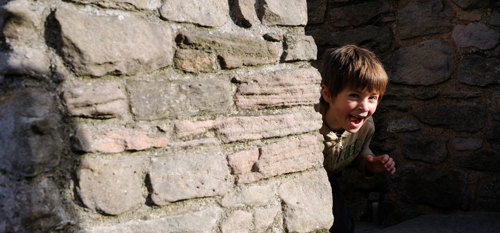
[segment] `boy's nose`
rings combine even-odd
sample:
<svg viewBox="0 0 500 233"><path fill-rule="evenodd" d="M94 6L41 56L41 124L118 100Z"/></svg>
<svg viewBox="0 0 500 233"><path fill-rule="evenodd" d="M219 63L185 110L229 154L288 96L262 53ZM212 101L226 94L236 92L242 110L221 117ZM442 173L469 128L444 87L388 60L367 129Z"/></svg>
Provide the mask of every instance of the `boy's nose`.
<svg viewBox="0 0 500 233"><path fill-rule="evenodd" d="M358 109L364 112L369 111L368 105L368 101L361 101L359 104L358 108L360 108Z"/></svg>

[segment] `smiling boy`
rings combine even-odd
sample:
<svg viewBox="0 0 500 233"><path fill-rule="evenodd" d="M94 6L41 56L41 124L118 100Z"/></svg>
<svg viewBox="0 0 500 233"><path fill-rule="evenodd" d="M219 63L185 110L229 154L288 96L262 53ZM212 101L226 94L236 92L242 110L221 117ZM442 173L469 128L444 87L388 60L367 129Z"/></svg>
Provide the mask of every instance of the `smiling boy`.
<svg viewBox="0 0 500 233"><path fill-rule="evenodd" d="M332 186L334 223L330 231L335 233L354 232L354 223L346 208L343 196L336 181L345 167L353 165L365 174L388 172L393 175L396 171L394 160L386 154L375 157L369 146L370 142L375 130L372 117L386 89L388 77L381 63L372 52L354 45L347 45L340 48L326 51L322 72L321 96L319 110L323 117L323 125L320 131L324 138L324 166L327 171Z"/></svg>

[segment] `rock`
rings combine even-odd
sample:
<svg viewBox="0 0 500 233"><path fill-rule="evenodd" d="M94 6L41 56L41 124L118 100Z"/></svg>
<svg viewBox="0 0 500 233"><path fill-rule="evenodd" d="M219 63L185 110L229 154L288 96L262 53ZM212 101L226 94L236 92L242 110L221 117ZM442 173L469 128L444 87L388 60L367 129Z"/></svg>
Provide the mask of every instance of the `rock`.
<svg viewBox="0 0 500 233"><path fill-rule="evenodd" d="M186 154L178 154L152 158L152 166L149 172L152 188L151 198L156 205L163 205L181 200L204 197L219 196L226 194L229 188L229 173L225 159L219 151L207 151L198 153Z"/></svg>
<svg viewBox="0 0 500 233"><path fill-rule="evenodd" d="M408 159L419 160L429 163L439 163L443 162L446 158L448 154L447 146L448 138L433 136L404 136L401 143L402 151L403 156Z"/></svg>
<svg viewBox="0 0 500 233"><path fill-rule="evenodd" d="M160 1L156 0L71 0L71 1L80 3L89 4L95 4L108 8L112 8L128 10L135 10L139 9L148 10L155 10L160 7Z"/></svg>
<svg viewBox="0 0 500 233"><path fill-rule="evenodd" d="M437 126L450 129L461 132L476 132L484 128L485 122L477 119L486 119L486 109L483 105L471 104L429 104L417 108L411 113L423 123L433 126ZM460 109L460 112L455 110ZM465 112L469 114L462 114Z"/></svg>
<svg viewBox="0 0 500 233"><path fill-rule="evenodd" d="M202 26L217 27L224 25L229 18L229 8L228 1L211 0L202 2L195 0L169 0L164 2L160 10L160 13L162 17L168 20L179 22L194 23Z"/></svg>
<svg viewBox="0 0 500 233"><path fill-rule="evenodd" d="M406 118L402 118L404 119L392 120L388 122L387 131L390 133L394 133L409 132L421 130L420 129L419 123Z"/></svg>
<svg viewBox="0 0 500 233"><path fill-rule="evenodd" d="M493 95L489 104L489 110L494 120L499 121L500 121L500 92L495 92Z"/></svg>
<svg viewBox="0 0 500 233"><path fill-rule="evenodd" d="M78 193L85 206L99 212L110 215L117 215L136 208L141 204L145 202L142 192L143 187L142 172L144 161L139 157L111 157L107 158L93 157L84 157L77 172L78 182Z"/></svg>
<svg viewBox="0 0 500 233"><path fill-rule="evenodd" d="M252 213L245 211L240 210L236 210L222 223L221 228L221 232L223 233L242 232L240 233L249 232L253 222L253 218Z"/></svg>
<svg viewBox="0 0 500 233"><path fill-rule="evenodd" d="M214 53L196 50L186 49L178 49L175 54L174 60L175 68L183 70L187 72L196 73L205 72L203 73L214 72L218 70L218 64L216 60L216 56Z"/></svg>
<svg viewBox="0 0 500 233"><path fill-rule="evenodd" d="M458 151L471 151L479 149L483 146L483 140L480 138L472 138L460 137L456 137L451 140L451 143L454 149Z"/></svg>
<svg viewBox="0 0 500 233"><path fill-rule="evenodd" d="M313 68L302 68L294 70L284 70L268 73L257 74L240 76L236 76L233 80L239 83L235 98L235 103L238 107L247 108L284 106L309 105L317 103L320 96L320 85L321 77L318 71Z"/></svg>
<svg viewBox="0 0 500 233"><path fill-rule="evenodd" d="M453 16L453 12L448 5L440 0L429 0L425 1L415 1L400 9L397 11L398 18L397 23L400 39L407 39L419 36L449 32L451 29L451 20Z"/></svg>
<svg viewBox="0 0 500 233"><path fill-rule="evenodd" d="M306 0L291 0L284 4L279 0L264 0L259 2L257 13L259 18L264 25L269 26L277 25L280 26L305 26L307 22L307 4Z"/></svg>
<svg viewBox="0 0 500 233"><path fill-rule="evenodd" d="M491 14L489 23L494 26L500 26L500 10L496 10L491 13Z"/></svg>
<svg viewBox="0 0 500 233"><path fill-rule="evenodd" d="M279 195L283 202L283 213L285 226L288 232L305 232L316 231L324 229L329 229L333 223L332 208L332 202L331 189L325 169L305 173L301 176L283 183L279 189Z"/></svg>
<svg viewBox="0 0 500 233"><path fill-rule="evenodd" d="M250 66L276 63L278 56L278 48L276 44L262 39L253 38L248 36L236 34L227 34L210 32L196 31L183 31L178 35L177 40L181 48L189 49L189 48L213 52L219 57L221 58L221 65L223 68L230 69L245 66Z"/></svg>
<svg viewBox="0 0 500 233"><path fill-rule="evenodd" d="M481 150L474 153L457 156L455 156L454 163L459 167L471 169L481 171L491 171L496 172L500 171L500 154L496 151L489 150Z"/></svg>
<svg viewBox="0 0 500 233"><path fill-rule="evenodd" d="M342 46L348 44L355 44L364 48L370 49L376 53L386 52L390 47L392 43L393 37L392 33L390 29L386 27L379 27L371 25L367 26L361 27L353 29L349 29L344 31L336 31L331 33L331 37L328 41L330 45L337 46Z"/></svg>
<svg viewBox="0 0 500 233"><path fill-rule="evenodd" d="M490 0L453 0L454 3L460 7L466 9L485 8L489 6L490 4Z"/></svg>
<svg viewBox="0 0 500 233"><path fill-rule="evenodd" d="M494 126L486 132L486 138L488 142L494 150L499 151L500 151L500 126Z"/></svg>
<svg viewBox="0 0 500 233"><path fill-rule="evenodd" d="M467 25L458 25L453 29L452 36L455 42L458 47L468 47L473 46L485 50L492 49L497 45L500 38L500 33L495 30L490 28L482 23L471 23Z"/></svg>
<svg viewBox="0 0 500 233"><path fill-rule="evenodd" d="M265 232L271 225L280 211L280 207L278 206L273 206L269 207L260 207L255 209L254 216L254 222L255 230L258 232Z"/></svg>
<svg viewBox="0 0 500 233"><path fill-rule="evenodd" d="M327 9L327 0L308 0L307 3L307 10L308 20L307 24L309 25L314 24L320 24L324 22L325 14L325 13Z"/></svg>
<svg viewBox="0 0 500 233"><path fill-rule="evenodd" d="M478 197L476 201L476 208L479 209L489 211L496 211L500 205L500 177L495 175L481 179L477 187L477 195Z"/></svg>
<svg viewBox="0 0 500 233"><path fill-rule="evenodd" d="M330 25L335 27L339 27L358 26L362 24L366 23L384 13L389 12L391 8L387 1L370 1L370 2L354 4L346 6L333 8L327 10L325 22Z"/></svg>
<svg viewBox="0 0 500 233"><path fill-rule="evenodd" d="M255 7L255 0L236 0L231 4L233 4L232 8L235 15L239 23L240 23L245 27L250 27L255 24L255 20L257 17Z"/></svg>
<svg viewBox="0 0 500 233"><path fill-rule="evenodd" d="M217 207L210 207L199 210L181 214L166 216L145 220L137 220L129 222L117 224L112 226L97 227L92 229L86 229L82 232L95 233L125 233L148 232L163 232L167 233L182 232L190 232L211 233L218 227L217 223L221 217L222 213L222 209Z"/></svg>
<svg viewBox="0 0 500 233"><path fill-rule="evenodd" d="M268 184L264 184L246 185L240 186L233 192L226 194L221 201L221 205L224 207L234 207L257 206L263 206L269 204L275 197L276 193L274 185L272 183Z"/></svg>
<svg viewBox="0 0 500 233"><path fill-rule="evenodd" d="M141 72L148 72L171 65L173 61L173 38L170 29L163 24L154 23L130 14L108 15L104 12L99 15L78 9L64 3L56 10L55 19L60 26L61 49L63 58L71 67L76 74L83 75L102 76L106 74L122 74L131 75Z"/></svg>
<svg viewBox="0 0 500 233"><path fill-rule="evenodd" d="M459 64L458 69L458 80L462 83L464 83L468 85L484 87L490 85L500 84L500 79L496 78L500 76L500 71L498 68L500 65L500 59L494 58L487 58L476 55L470 55L462 58Z"/></svg>
<svg viewBox="0 0 500 233"><path fill-rule="evenodd" d="M126 94L124 89L118 82L110 81L100 81L96 82L82 82L76 83L66 88L65 89L63 97L65 101L67 109L70 115L74 116L78 116L102 118L113 118L122 116L126 112L128 107Z"/></svg>
<svg viewBox="0 0 500 233"><path fill-rule="evenodd" d="M444 82L449 79L453 69L453 49L447 44L439 40L429 40L416 45L401 48L394 53L392 55L390 59L392 65L390 82L410 85L421 85L428 86Z"/></svg>
<svg viewBox="0 0 500 233"><path fill-rule="evenodd" d="M130 97L130 102L131 110L135 117L141 120L151 120L180 117L198 116L209 113L214 114L227 112L232 103L232 91L229 83L219 79L210 78L198 79L171 81L162 80L158 79L150 81L142 80L128 80L127 85Z"/></svg>
<svg viewBox="0 0 500 233"><path fill-rule="evenodd" d="M394 185L397 185L398 189L396 191L399 199L411 203L423 204L445 209L459 209L464 199L465 194L462 190L466 183L467 177L466 172L455 170L441 169L414 167L400 167L394 178Z"/></svg>
<svg viewBox="0 0 500 233"><path fill-rule="evenodd" d="M313 37L309 36L298 35L294 35L286 34L284 37L284 44L283 61L296 61L303 60L307 61L312 60L316 60L317 50Z"/></svg>

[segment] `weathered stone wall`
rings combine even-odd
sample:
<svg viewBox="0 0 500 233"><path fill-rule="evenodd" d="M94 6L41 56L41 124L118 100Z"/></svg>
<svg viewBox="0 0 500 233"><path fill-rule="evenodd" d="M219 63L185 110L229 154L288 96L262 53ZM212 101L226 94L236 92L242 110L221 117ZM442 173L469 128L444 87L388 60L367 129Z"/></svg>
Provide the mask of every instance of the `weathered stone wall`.
<svg viewBox="0 0 500 233"><path fill-rule="evenodd" d="M322 143L317 131L321 125L321 116L312 109L319 97L320 73L308 63L316 58L317 50L313 38L304 34L307 17L307 0L291 0L284 3L278 0L208 0L204 1L190 0L108 0L104 1L82 0L58 1L13 0L2 2L2 26L0 93L0 232L308 232L328 229L333 222L331 191L322 163Z"/></svg>
<svg viewBox="0 0 500 233"><path fill-rule="evenodd" d="M433 212L444 213L471 210L500 211L500 122L500 88L500 45L500 6L498 1L478 0L467 1L448 0L357 1L341 0L308 0L309 21L305 33L314 37L320 55L327 48L353 43L371 49L381 58L389 73L390 83L386 94L374 117L378 131L372 143L373 150L379 154L388 153L394 157L398 164L398 171L394 177L380 176L370 180L364 180L354 171L348 171L344 174L342 183L355 216L360 219L371 220L372 208L378 202L379 220L386 224L391 224L421 213Z"/></svg>

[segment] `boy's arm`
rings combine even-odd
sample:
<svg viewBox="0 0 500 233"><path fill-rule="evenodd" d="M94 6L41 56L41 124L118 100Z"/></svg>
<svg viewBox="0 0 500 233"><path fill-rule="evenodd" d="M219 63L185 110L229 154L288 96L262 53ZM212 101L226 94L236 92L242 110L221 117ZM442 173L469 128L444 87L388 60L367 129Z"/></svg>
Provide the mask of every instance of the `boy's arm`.
<svg viewBox="0 0 500 233"><path fill-rule="evenodd" d="M388 173L393 174L396 172L395 163L393 159L389 155L385 154L375 157L373 152L370 150L369 146L373 135L375 131L375 127L372 120L371 122L366 122L371 124L370 130L365 140L361 154L363 159L358 164L359 168L364 172L365 176L370 176L370 174L385 172L390 172Z"/></svg>

